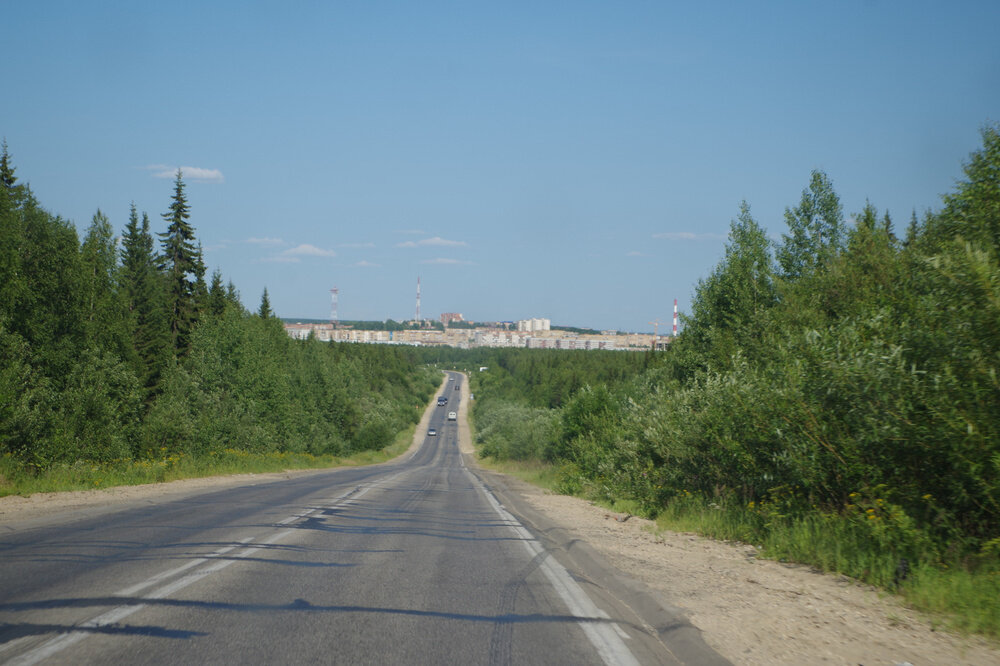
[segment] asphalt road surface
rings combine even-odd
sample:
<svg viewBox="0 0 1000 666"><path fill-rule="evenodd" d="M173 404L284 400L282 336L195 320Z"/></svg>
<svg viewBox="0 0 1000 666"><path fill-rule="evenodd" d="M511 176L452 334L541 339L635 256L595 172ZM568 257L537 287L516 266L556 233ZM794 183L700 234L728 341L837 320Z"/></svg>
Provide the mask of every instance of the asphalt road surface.
<svg viewBox="0 0 1000 666"><path fill-rule="evenodd" d="M685 621L627 582L525 507L494 477L470 470L459 451L457 423L445 420L448 411L457 411L459 374L448 385L449 405L435 406L429 427L437 429L412 456L379 466L350 468L164 500L142 500L112 511L78 511L56 520L9 522L0 531L0 663L19 664L246 664L723 664Z"/></svg>

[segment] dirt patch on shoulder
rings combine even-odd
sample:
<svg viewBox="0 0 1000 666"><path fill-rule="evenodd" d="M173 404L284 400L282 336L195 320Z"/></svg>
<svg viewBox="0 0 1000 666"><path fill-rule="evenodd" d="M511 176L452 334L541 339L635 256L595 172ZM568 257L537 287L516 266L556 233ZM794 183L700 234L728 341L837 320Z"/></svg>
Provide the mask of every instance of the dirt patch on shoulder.
<svg viewBox="0 0 1000 666"><path fill-rule="evenodd" d="M703 632L705 641L734 664L747 666L821 664L866 665L1000 665L1000 646L980 638L959 636L934 629L927 618L902 606L896 598L883 595L848 578L816 572L808 567L758 559L754 547L718 542L691 534L668 532L654 533L655 523L636 517L625 518L577 498L555 495L522 483L517 486L531 506L591 545L615 568L662 594L671 603L686 610L688 619Z"/></svg>

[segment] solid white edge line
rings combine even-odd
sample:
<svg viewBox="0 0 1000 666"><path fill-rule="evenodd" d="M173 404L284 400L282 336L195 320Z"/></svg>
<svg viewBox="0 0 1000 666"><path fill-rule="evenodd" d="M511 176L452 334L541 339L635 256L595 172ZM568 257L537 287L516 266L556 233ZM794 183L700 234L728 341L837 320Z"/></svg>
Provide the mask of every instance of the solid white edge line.
<svg viewBox="0 0 1000 666"><path fill-rule="evenodd" d="M539 567L568 608L571 615L582 619L589 618L601 618L610 619L606 612L600 609L579 585L573 579L564 567L549 555L540 558ZM639 663L621 638L622 629L615 623L580 621L579 625L604 662L610 666L639 666ZM532 557L540 556L547 553L541 543L510 513L503 507L489 489L474 475L466 469L466 472L485 495L490 505L512 531L517 534Z"/></svg>

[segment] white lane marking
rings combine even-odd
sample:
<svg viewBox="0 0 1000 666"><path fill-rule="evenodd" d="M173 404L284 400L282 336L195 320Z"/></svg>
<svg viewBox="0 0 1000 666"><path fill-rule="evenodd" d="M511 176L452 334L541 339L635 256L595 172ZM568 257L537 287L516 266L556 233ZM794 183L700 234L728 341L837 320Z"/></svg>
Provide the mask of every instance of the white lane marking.
<svg viewBox="0 0 1000 666"><path fill-rule="evenodd" d="M154 585L163 580L174 576L194 567L216 558L226 553L236 549L252 540L252 536L240 541L235 544L221 548L206 556L195 559L173 569L154 575L142 582L115 592L113 596L133 596L138 592Z"/></svg>
<svg viewBox="0 0 1000 666"><path fill-rule="evenodd" d="M545 556L545 548L513 515L504 508L484 484L466 468L466 472L477 486L483 491L489 503L505 524L521 538L524 545L532 557L539 557L539 567L568 608L571 615L583 619L601 618L610 620L609 616L595 604L581 587L575 582L566 569L551 556ZM580 621L579 625L605 663L611 666L639 666L639 663L620 637L623 631L615 622Z"/></svg>
<svg viewBox="0 0 1000 666"><path fill-rule="evenodd" d="M140 583L116 592L113 596L131 596L168 578L208 562L214 562L200 570L188 574L143 596L143 599L155 600L164 598L260 550L266 545L270 545L294 533L295 529L286 529L236 554L231 559L213 560L216 556L224 554L252 541L253 537L246 538L235 544L215 551L210 556L198 558L178 567L155 575ZM45 642L6 663L10 666L32 666L89 637L92 632L77 629L69 631ZM77 626L81 629L92 629L115 624L144 608L149 604L138 603L115 607ZM375 488L397 478L407 471L404 470L366 485L357 486L333 499L324 508L334 508L352 503ZM287 518L275 524L283 525L311 514L319 509L313 508Z"/></svg>

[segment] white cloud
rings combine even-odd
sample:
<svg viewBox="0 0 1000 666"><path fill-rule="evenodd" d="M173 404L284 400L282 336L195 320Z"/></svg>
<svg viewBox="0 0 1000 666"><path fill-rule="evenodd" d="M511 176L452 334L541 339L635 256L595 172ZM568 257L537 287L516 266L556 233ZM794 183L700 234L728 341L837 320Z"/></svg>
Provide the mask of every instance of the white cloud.
<svg viewBox="0 0 1000 666"><path fill-rule="evenodd" d="M467 246L467 242L463 241L450 240L439 237L433 237L431 238L424 239L417 241L407 241L396 244L396 247L404 247L408 248L413 247L436 246L456 247L463 246Z"/></svg>
<svg viewBox="0 0 1000 666"><path fill-rule="evenodd" d="M356 267L369 268L375 268L380 267L380 264L373 263L366 260L361 260L351 265Z"/></svg>
<svg viewBox="0 0 1000 666"><path fill-rule="evenodd" d="M447 258L437 258L435 259L425 260L420 263L424 264L445 265L472 265L474 262Z"/></svg>
<svg viewBox="0 0 1000 666"><path fill-rule="evenodd" d="M182 173L182 178L187 181L219 183L224 182L224 177L221 171L217 169L209 169L200 167L184 166L178 167L158 164L156 165L150 165L144 168L153 172L152 176L156 178L171 179L175 178L178 168Z"/></svg>
<svg viewBox="0 0 1000 666"><path fill-rule="evenodd" d="M648 255L638 251L630 251L632 252L628 252L626 256L631 257L644 257Z"/></svg>
<svg viewBox="0 0 1000 666"><path fill-rule="evenodd" d="M282 256L300 256L323 257L335 257L336 253L332 250L323 249L310 244L301 244L295 247L282 251Z"/></svg>
<svg viewBox="0 0 1000 666"><path fill-rule="evenodd" d="M263 238L252 237L245 240L246 243L264 246L278 246L284 244L283 240L276 238L263 237Z"/></svg>
<svg viewBox="0 0 1000 666"><path fill-rule="evenodd" d="M710 233L676 232L654 233L653 238L659 239L676 240L724 240L728 237L724 234Z"/></svg>

